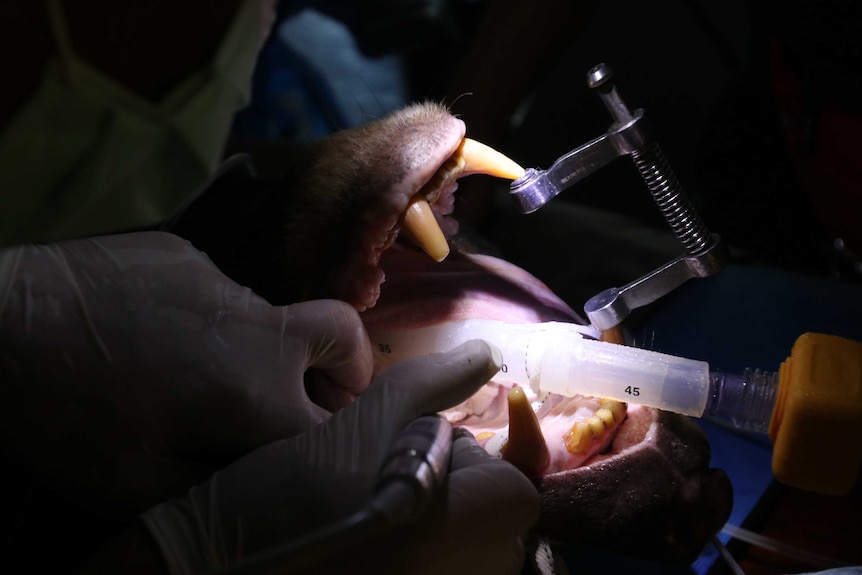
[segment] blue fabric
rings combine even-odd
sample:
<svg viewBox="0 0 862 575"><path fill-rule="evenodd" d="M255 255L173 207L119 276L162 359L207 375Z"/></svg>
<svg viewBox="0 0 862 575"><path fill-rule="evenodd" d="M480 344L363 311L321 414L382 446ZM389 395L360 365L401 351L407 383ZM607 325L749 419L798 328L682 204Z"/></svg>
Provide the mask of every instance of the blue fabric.
<svg viewBox="0 0 862 575"><path fill-rule="evenodd" d="M766 268L731 265L713 277L689 281L675 292L664 299L651 317L636 331L636 341L647 341L651 349L709 362L711 367L738 374L746 367L775 371L788 356L796 339L805 332L825 333L862 341L862 286Z"/></svg>
<svg viewBox="0 0 862 575"><path fill-rule="evenodd" d="M245 138L257 138L303 142L313 141L335 131L345 123L323 77L285 42L275 33L261 51L253 80L253 96L250 105L237 114L233 128L234 136Z"/></svg>
<svg viewBox="0 0 862 575"><path fill-rule="evenodd" d="M278 25L261 52L253 81L253 95L251 104L237 116L233 134L239 137L286 141L303 144L311 142L335 131L355 127L381 117L406 105L408 96L400 55L390 55L372 58L361 54L348 27L316 10L298 10L299 3L293 3L293 8Z"/></svg>
<svg viewBox="0 0 862 575"><path fill-rule="evenodd" d="M734 502L728 524L740 526L745 522L748 516L763 496L773 480L771 468L772 447L766 435L743 434L707 421L698 421L707 436L711 447L711 456L710 465L724 470L730 479L733 488ZM719 557L718 552L713 545L708 545L699 558L692 566L694 572L702 574L707 573ZM725 545L731 537L719 533L719 538Z"/></svg>

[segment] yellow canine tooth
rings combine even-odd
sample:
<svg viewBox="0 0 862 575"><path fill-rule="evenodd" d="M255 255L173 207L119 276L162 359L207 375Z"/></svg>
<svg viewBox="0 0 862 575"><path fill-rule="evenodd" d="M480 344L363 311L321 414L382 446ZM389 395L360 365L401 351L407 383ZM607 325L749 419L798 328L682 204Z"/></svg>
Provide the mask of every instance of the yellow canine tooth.
<svg viewBox="0 0 862 575"><path fill-rule="evenodd" d="M421 195L417 194L409 203L403 219L403 228L409 232L417 243L430 257L439 262L446 258L450 251L448 243L428 203Z"/></svg>
<svg viewBox="0 0 862 575"><path fill-rule="evenodd" d="M508 393L509 429L508 440L501 449L501 454L503 459L513 464L529 477L538 477L550 461L550 455L537 418L524 391L519 387L515 387Z"/></svg>
<svg viewBox="0 0 862 575"><path fill-rule="evenodd" d="M593 437L588 424L582 421L574 424L570 430L564 437L564 443L568 452L573 455L581 455L587 452L592 443Z"/></svg>
<svg viewBox="0 0 862 575"><path fill-rule="evenodd" d="M462 155L465 161L464 170L465 175L479 173L514 180L521 178L525 173L525 169L503 154L488 146L470 138L464 138L456 154Z"/></svg>

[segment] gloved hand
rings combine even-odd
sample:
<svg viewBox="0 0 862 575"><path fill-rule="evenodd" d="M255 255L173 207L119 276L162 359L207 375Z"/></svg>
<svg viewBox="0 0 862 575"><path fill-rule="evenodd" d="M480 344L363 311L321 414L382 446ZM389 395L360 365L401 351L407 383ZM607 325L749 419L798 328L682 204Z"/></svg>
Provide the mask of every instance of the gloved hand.
<svg viewBox="0 0 862 575"><path fill-rule="evenodd" d="M228 462L258 446L304 431L352 401L372 380L372 358L367 335L354 309L336 301L315 301L277 308L224 276L206 256L175 235L152 232L100 237L43 246L24 246L0 251L0 422L4 445L27 465L72 496L103 512L133 517L166 497L180 495Z"/></svg>
<svg viewBox="0 0 862 575"><path fill-rule="evenodd" d="M357 511L369 501L376 476L397 434L415 417L453 406L471 395L499 369L499 352L494 356L486 343L474 340L448 353L419 357L397 363L382 373L357 401L307 433L259 448L213 476L208 482L192 489L185 498L160 505L144 514L144 521L157 542L171 573L204 573L222 568L258 551L289 541ZM524 559L519 538L537 521L539 508L537 491L528 479L507 462L489 456L466 431L460 430L454 443L450 472L427 513L411 526L398 528L308 569L311 573L517 573Z"/></svg>

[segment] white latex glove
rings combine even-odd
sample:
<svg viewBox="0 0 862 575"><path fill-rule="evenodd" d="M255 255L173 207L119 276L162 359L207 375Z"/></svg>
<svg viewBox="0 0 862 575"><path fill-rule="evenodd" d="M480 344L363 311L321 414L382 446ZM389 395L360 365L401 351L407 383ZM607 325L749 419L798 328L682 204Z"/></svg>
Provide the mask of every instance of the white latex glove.
<svg viewBox="0 0 862 575"><path fill-rule="evenodd" d="M175 235L153 232L100 237L43 246L24 246L0 251L0 426L3 444L28 466L69 494L106 513L135 515L167 497L180 495L228 462L258 446L302 432L350 402L371 382L372 362L370 345L357 313L345 304L333 301L315 301L277 308L224 276L206 256Z"/></svg>
<svg viewBox="0 0 862 575"><path fill-rule="evenodd" d="M357 401L324 423L299 436L262 447L215 474L208 482L192 489L186 498L161 505L145 513L144 520L157 542L171 573L203 573L226 567L241 558L286 542L357 511L369 501L378 471L397 434L416 416L453 406L471 395L498 370L499 362L485 342L474 340L448 353L414 358L394 365L380 375ZM524 557L520 539L539 517L538 494L530 481L509 463L489 456L466 431L457 430L449 474L427 513L414 524L362 543L343 554L331 554L326 563L307 568L310 573L483 573L518 573Z"/></svg>

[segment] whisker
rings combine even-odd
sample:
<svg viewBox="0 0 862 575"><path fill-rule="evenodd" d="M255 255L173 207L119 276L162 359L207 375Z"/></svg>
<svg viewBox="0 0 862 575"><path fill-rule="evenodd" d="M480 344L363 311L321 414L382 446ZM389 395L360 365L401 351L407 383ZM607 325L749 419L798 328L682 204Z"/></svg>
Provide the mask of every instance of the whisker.
<svg viewBox="0 0 862 575"><path fill-rule="evenodd" d="M457 118L461 118L461 114L453 112L452 108L462 97L467 96L471 96L474 94L471 92L464 92L454 98L453 102L447 103L445 100L441 103L446 109L450 114Z"/></svg>
<svg viewBox="0 0 862 575"><path fill-rule="evenodd" d="M365 76L361 76L361 80L372 97L378 106L380 115L382 116L386 115L387 111L380 100L376 92L367 80ZM367 113L360 105L361 118L366 121L370 120L375 121L379 119L378 117L374 117Z"/></svg>

